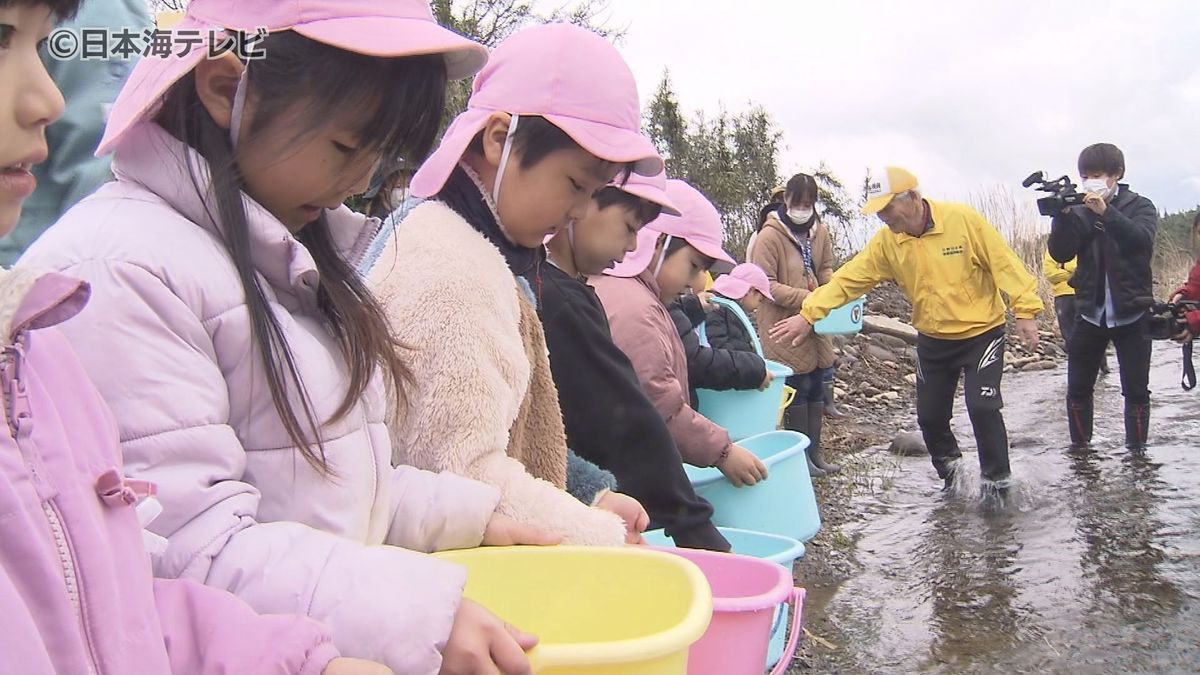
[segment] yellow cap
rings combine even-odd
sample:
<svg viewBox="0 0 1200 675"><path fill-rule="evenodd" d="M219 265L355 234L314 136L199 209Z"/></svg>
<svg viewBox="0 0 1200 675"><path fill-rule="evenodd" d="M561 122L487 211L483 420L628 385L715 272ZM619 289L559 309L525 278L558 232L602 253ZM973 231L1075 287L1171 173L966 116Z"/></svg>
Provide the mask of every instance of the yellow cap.
<svg viewBox="0 0 1200 675"><path fill-rule="evenodd" d="M887 167L871 171L867 192L867 200L862 208L863 214L872 215L887 207L895 196L917 188L919 183L913 174L902 168L896 167Z"/></svg>
<svg viewBox="0 0 1200 675"><path fill-rule="evenodd" d="M770 197L770 202L783 202L786 190L786 186L782 185L779 185L772 190Z"/></svg>

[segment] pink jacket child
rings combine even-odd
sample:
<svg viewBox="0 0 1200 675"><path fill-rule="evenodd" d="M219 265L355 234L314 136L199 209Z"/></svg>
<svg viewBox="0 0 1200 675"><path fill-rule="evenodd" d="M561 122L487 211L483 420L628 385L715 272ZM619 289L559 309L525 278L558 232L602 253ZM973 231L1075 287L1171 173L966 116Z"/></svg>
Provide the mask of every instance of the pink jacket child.
<svg viewBox="0 0 1200 675"><path fill-rule="evenodd" d="M353 399L346 327L333 331L331 276L352 289L353 266L380 225L339 205L357 186L339 183L368 173L380 155L349 146L373 143L344 122L337 103L305 93L279 96L351 63L358 74L398 72L393 91L359 77L359 110L379 97L418 91L420 106L444 86L444 77L465 77L483 67L484 48L436 25L426 0L371 2L336 0L192 0L178 31L268 29L261 60L207 60L205 47L139 62L112 110L99 153L113 151L115 179L72 209L29 250L20 264L47 267L87 280L93 291L89 307L62 328L116 419L129 476L155 482L165 512L149 526L170 543L153 561L156 577L190 579L231 591L260 612L303 613L326 624L341 652L385 663L398 673L437 673L461 607L465 569L418 553L480 545L500 500L497 489L461 477L392 466L382 367L375 367ZM275 130L291 150L231 170L228 143L194 130L211 127L223 118L240 153L263 155ZM296 414L304 446L296 443L268 383L267 361L293 373L281 381L285 407L300 409L300 385L312 415ZM273 321L277 351L266 361L252 310ZM409 144L416 153L432 143L438 116L416 111L425 124ZM293 102L302 117L263 114L261 105ZM238 76L237 93L217 85L204 90L208 107L186 102L203 88ZM363 312L371 296L360 286L344 309ZM287 141L305 122L336 125ZM321 63L297 70L294 59L316 53ZM391 117L381 133L406 135ZM317 161L296 165L296 153L316 153ZM389 142L376 152L389 155L405 146ZM255 171L274 191L249 181ZM248 121L240 130L243 103Z"/></svg>
<svg viewBox="0 0 1200 675"><path fill-rule="evenodd" d="M682 180L668 180L667 195L679 208L681 215L664 214L640 230L636 251L626 256L625 260L604 274L590 279L605 308L614 340L631 360L644 390L664 418L685 462L702 467L720 465L735 447L726 431L690 407L687 359L679 335L660 296L658 269L651 269L660 241L663 253L655 267L661 269L671 239L682 239L708 258L734 262L721 248L722 226L718 212L699 191Z"/></svg>
<svg viewBox="0 0 1200 675"><path fill-rule="evenodd" d="M0 347L3 351L0 379L6 422L0 435L0 660L0 672L28 675L59 673L320 673L338 653L323 626L299 616L258 616L232 594L184 580L153 580L135 504L151 491L152 485L124 479L115 423L56 325L81 312L90 293L86 284L62 275L0 270Z"/></svg>

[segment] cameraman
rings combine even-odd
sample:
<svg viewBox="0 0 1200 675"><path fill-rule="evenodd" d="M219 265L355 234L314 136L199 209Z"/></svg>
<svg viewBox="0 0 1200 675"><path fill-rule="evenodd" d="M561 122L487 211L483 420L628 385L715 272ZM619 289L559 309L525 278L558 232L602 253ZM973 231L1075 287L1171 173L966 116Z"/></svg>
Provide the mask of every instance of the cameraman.
<svg viewBox="0 0 1200 675"><path fill-rule="evenodd" d="M1069 207L1053 219L1048 248L1052 259L1064 263L1078 256L1077 268L1070 284L1075 288L1077 319L1068 348L1068 422L1072 447L1085 447L1092 439L1094 386L1109 341L1115 345L1125 406L1124 417L1127 448L1143 450L1147 442L1150 410L1149 373L1151 341L1147 328L1147 310L1153 302L1151 261L1158 217L1155 205L1119 181L1125 176L1124 154L1113 144L1101 143L1086 147L1079 156L1078 168L1085 197L1083 205Z"/></svg>
<svg viewBox="0 0 1200 675"><path fill-rule="evenodd" d="M1198 257L1189 274L1188 280L1172 297L1171 302L1176 303L1181 300L1192 301L1200 301L1200 257ZM1200 335L1200 310L1194 310L1187 313L1187 330L1176 339L1181 342L1188 342ZM1200 247L1200 211L1198 211L1192 226L1192 240L1193 248Z"/></svg>

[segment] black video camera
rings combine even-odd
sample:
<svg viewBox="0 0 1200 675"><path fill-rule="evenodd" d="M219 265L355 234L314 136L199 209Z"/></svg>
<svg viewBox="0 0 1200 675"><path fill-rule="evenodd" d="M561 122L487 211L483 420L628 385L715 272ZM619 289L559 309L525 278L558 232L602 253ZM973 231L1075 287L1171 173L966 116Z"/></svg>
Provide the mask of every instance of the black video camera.
<svg viewBox="0 0 1200 675"><path fill-rule="evenodd" d="M1200 301L1181 301L1173 303L1155 302L1150 308L1150 315L1148 319L1148 329L1150 336L1153 340L1167 340L1172 339L1183 333L1188 328L1186 313L1200 309Z"/></svg>
<svg viewBox="0 0 1200 675"><path fill-rule="evenodd" d="M1035 186L1035 190L1048 193L1051 195L1038 199L1037 203L1040 214L1044 216L1054 217L1059 215L1069 207L1084 204L1085 194L1077 192L1077 186L1065 175L1055 180L1047 180L1043 171L1037 171L1025 179L1022 183L1022 187L1029 188Z"/></svg>
<svg viewBox="0 0 1200 675"><path fill-rule="evenodd" d="M1151 305L1148 321L1148 331L1152 339L1157 340L1173 339L1184 333L1188 326L1186 315L1191 311L1200 310L1200 301L1181 301L1172 303L1155 302ZM1183 361L1183 372L1181 380L1181 388L1187 392L1196 388L1197 380L1193 359L1193 344L1191 339L1182 345Z"/></svg>

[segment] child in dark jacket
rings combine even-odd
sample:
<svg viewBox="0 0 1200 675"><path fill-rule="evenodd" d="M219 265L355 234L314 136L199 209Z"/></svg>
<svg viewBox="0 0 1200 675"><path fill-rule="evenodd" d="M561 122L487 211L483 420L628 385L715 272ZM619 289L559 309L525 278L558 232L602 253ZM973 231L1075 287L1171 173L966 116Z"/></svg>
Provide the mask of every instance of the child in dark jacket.
<svg viewBox="0 0 1200 675"><path fill-rule="evenodd" d="M669 305L669 311L683 342L688 362L689 379L693 386L690 393L693 407L698 405L696 389L729 390L762 390L770 385L772 378L763 359L757 352L747 328L731 309L714 303L714 309L706 310L705 304L697 295L685 295ZM758 266L743 264L734 268L734 273L719 277L712 288L715 293L739 302L748 315L753 313L764 296L739 277L732 276L741 269L740 275L745 276L753 266L765 280L765 274ZM704 324L708 345L702 344L696 328ZM734 296L728 296L721 292L722 287ZM742 286L750 290L743 292Z"/></svg>
<svg viewBox="0 0 1200 675"><path fill-rule="evenodd" d="M737 302L747 318L752 317L764 299L773 300L767 276L761 268L752 263L744 263L735 267L731 273L719 277L714 283L712 290L714 295ZM747 325L735 311L726 305L714 303L714 307L705 321L705 330L708 342L712 348L743 352L759 353L755 346L758 341L753 326ZM770 385L769 374L762 384Z"/></svg>
<svg viewBox="0 0 1200 675"><path fill-rule="evenodd" d="M687 359L689 380L693 386L691 398L693 407L696 407L695 389L730 390L744 390L760 388L766 379L767 373L764 360L755 353L716 348L701 343L697 329L707 321L708 315L702 300L697 295L687 294L668 304L668 311L682 341Z"/></svg>
<svg viewBox="0 0 1200 675"><path fill-rule="evenodd" d="M695 493L683 469L683 459L664 420L643 391L631 361L614 342L604 307L585 277L605 271L636 246L638 231L662 211L675 212L665 194L666 176L647 178L633 175L623 187L607 186L596 193L585 216L557 233L548 243L550 265L542 270L538 307L545 331L552 373L558 389L568 444L581 457L611 471L616 476L618 489L638 500L647 509L653 527L663 527L679 546L726 551L731 547L711 522L712 507Z"/></svg>

